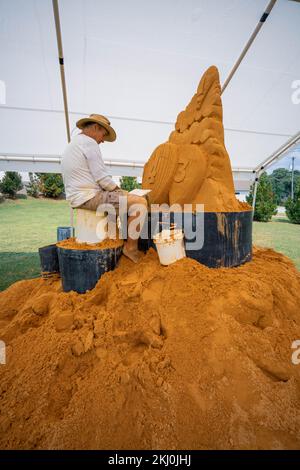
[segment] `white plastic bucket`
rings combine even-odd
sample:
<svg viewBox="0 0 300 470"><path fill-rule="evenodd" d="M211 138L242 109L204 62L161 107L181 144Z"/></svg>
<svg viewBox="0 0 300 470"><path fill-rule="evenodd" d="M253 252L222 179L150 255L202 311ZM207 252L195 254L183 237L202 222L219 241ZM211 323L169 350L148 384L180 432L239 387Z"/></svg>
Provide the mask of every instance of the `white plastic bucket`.
<svg viewBox="0 0 300 470"><path fill-rule="evenodd" d="M87 210L83 209L77 209L76 226L75 228L76 240L79 243L84 243L93 244L98 243L102 241L108 237L107 217L105 213L100 214L96 215L96 211Z"/></svg>
<svg viewBox="0 0 300 470"><path fill-rule="evenodd" d="M175 262L180 259L184 258L186 256L184 244L184 236L181 230L177 229L173 230L163 230L152 238L156 246L159 259L161 264L166 266Z"/></svg>

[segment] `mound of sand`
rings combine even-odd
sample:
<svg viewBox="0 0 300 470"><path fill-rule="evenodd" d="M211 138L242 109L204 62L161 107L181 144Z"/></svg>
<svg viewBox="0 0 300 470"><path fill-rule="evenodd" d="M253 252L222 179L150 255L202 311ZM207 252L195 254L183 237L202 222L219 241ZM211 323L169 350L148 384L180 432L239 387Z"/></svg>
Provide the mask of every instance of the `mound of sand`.
<svg viewBox="0 0 300 470"><path fill-rule="evenodd" d="M287 258L271 250L255 250L253 261L235 269L208 269L188 257L168 267L160 266L155 252L151 249L137 266L123 257L117 269L104 275L93 290L83 295L62 292L60 280L38 279L18 282L0 294L0 338L7 343L7 364L0 366L0 448L126 449L134 448L147 449L300 448L300 366L291 364L292 342L300 337L300 275Z"/></svg>

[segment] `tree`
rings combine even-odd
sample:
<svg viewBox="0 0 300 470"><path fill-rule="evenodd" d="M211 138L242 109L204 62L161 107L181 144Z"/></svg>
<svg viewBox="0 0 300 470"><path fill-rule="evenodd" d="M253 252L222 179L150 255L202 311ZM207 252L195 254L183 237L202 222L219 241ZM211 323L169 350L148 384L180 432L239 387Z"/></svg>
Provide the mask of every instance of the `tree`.
<svg viewBox="0 0 300 470"><path fill-rule="evenodd" d="M56 198L60 196L64 191L64 186L62 176L61 174L51 173L36 173L36 174L40 181L40 190L42 194L46 197L52 198Z"/></svg>
<svg viewBox="0 0 300 470"><path fill-rule="evenodd" d="M36 198L39 196L40 190L40 180L38 176L37 175L33 173L29 173L29 180L30 180L26 188L28 196L29 195Z"/></svg>
<svg viewBox="0 0 300 470"><path fill-rule="evenodd" d="M272 185L272 189L276 196L276 200L277 204L284 204L286 200L290 197L291 193L291 172L284 168L278 168L273 171L271 175L269 175ZM300 171L295 169L294 176L295 188L299 182L300 184Z"/></svg>
<svg viewBox="0 0 300 470"><path fill-rule="evenodd" d="M291 222L296 224L300 224L300 183L298 183L293 200L289 198L286 203L286 213L288 217Z"/></svg>
<svg viewBox="0 0 300 470"><path fill-rule="evenodd" d="M23 186L21 175L17 172L5 172L5 174L0 183L0 191L6 196L7 196L11 198L15 198L16 196L17 191L22 190Z"/></svg>
<svg viewBox="0 0 300 470"><path fill-rule="evenodd" d="M137 188L140 188L141 186L137 181L137 177L125 176L120 179L120 187L125 190L130 191Z"/></svg>
<svg viewBox="0 0 300 470"><path fill-rule="evenodd" d="M259 180L257 190L255 209L254 216L254 220L258 221L267 222L277 213L276 206L277 208L276 198L272 190L272 185L269 177L266 172L261 174ZM249 204L252 205L253 201L254 187L254 183L250 189L250 193L246 199Z"/></svg>

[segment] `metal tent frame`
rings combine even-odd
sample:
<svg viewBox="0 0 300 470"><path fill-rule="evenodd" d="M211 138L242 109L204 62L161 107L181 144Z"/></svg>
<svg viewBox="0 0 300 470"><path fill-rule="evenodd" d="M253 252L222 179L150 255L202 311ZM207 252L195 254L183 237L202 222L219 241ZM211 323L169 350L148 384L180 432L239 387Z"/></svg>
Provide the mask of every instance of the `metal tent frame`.
<svg viewBox="0 0 300 470"><path fill-rule="evenodd" d="M39 171L60 172L60 157L57 155L39 155L17 154L5 153L0 156L0 168L12 170L17 169L20 171ZM233 168L234 178L236 181L241 176L250 183L254 181L254 188L253 209L255 208L257 188L259 177L262 171L266 170L273 162L283 157L285 153L300 141L300 131L290 138L274 152L260 164L255 168ZM67 140L69 143L71 136L69 115L79 113L69 112L68 108L67 89L64 67L64 59L58 0L52 0L53 13L54 17L58 54L58 60L60 72L66 130ZM222 86L221 93L224 93L242 62L268 18L277 0L270 0L263 12L257 25L245 45ZM104 163L110 168L112 175L125 176L141 176L144 163L136 161L125 161L109 160ZM159 124L173 124L173 123L162 121L151 121L140 119L140 121L151 122ZM129 120L132 118L124 118L114 116L115 118ZM53 112L62 112L57 110L50 110ZM38 111L48 111L40 109Z"/></svg>

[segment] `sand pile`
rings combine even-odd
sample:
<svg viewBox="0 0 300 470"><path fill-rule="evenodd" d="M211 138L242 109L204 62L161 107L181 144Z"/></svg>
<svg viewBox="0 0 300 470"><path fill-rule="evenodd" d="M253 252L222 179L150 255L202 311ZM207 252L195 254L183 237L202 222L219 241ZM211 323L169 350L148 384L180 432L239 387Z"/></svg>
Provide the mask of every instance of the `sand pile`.
<svg viewBox="0 0 300 470"><path fill-rule="evenodd" d="M82 243L77 242L75 237L71 237L71 238L66 239L55 244L59 247L67 249L78 250L100 250L117 248L123 245L123 240L122 240L118 238L115 239L107 238L101 242L92 244L84 243L86 242L80 242Z"/></svg>
<svg viewBox="0 0 300 470"><path fill-rule="evenodd" d="M300 275L287 258L270 250L255 250L252 262L238 268L212 270L187 258L167 267L160 266L156 253L151 249L139 264L135 265L123 257L117 269L104 275L93 290L83 295L62 292L60 281L48 279L25 280L16 283L0 294L0 337L7 343L7 366L0 365L0 448L49 448L53 449L96 448L208 449L215 448L300 448L300 366L291 364L292 342L300 337Z"/></svg>
<svg viewBox="0 0 300 470"><path fill-rule="evenodd" d="M200 81L197 91L184 111L178 115L174 131L170 135L168 142L161 144L155 149L144 168L142 188L153 190L149 195L149 202L155 204L193 204L193 208L196 209L196 204L204 204L204 211L221 212L229 212L242 211L251 209L248 204L236 200L230 160L224 142L223 116L219 75L217 68L213 65L205 72Z"/></svg>

